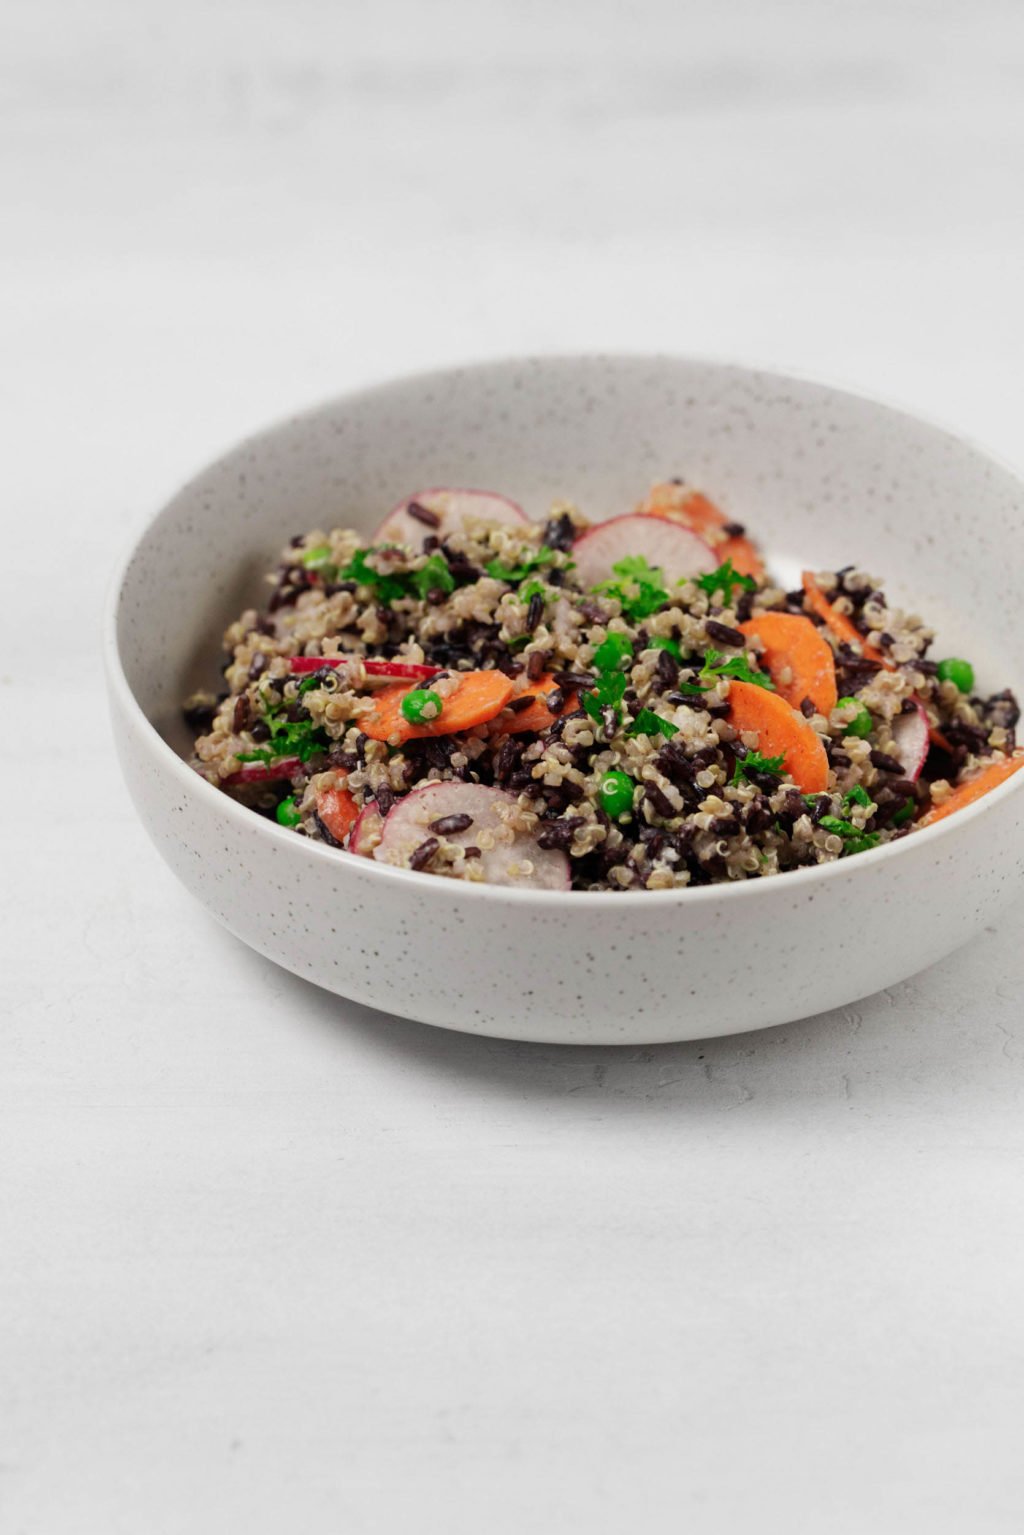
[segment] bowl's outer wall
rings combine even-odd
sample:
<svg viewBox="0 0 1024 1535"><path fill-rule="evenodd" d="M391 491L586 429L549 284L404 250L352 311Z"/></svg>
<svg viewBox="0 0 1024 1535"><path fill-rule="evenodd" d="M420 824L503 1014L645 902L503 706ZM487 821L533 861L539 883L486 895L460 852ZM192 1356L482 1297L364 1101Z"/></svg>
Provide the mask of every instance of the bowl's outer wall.
<svg viewBox="0 0 1024 1535"><path fill-rule="evenodd" d="M336 402L252 439L192 482L157 517L138 545L116 597L116 644L130 688L148 719L181 750L180 700L187 687L214 683L220 633L245 603L260 600L259 575L292 532L341 524L371 530L390 505L419 485L444 482L500 489L540 516L555 495L577 500L592 516L620 513L653 479L676 473L704 486L753 530L790 579L801 563L830 568L853 560L885 579L888 593L935 619L943 652L971 655L986 686L1017 682L1024 637L1015 579L1024 559L1024 491L1016 478L966 442L886 407L819 386L721 365L669 360L588 358L494 364L392 385ZM437 1024L512 1037L615 1043L702 1037L789 1020L847 1002L911 974L972 935L1019 886L1024 868L1024 795L1004 793L984 813L945 823L944 835L907 839L895 855L854 860L829 879L790 877L696 898L614 897L534 903L445 881L406 877L354 858L329 857L239 811L179 766L115 685L112 691L116 735L127 782L145 824L174 871L234 933L296 973L364 1003Z"/></svg>

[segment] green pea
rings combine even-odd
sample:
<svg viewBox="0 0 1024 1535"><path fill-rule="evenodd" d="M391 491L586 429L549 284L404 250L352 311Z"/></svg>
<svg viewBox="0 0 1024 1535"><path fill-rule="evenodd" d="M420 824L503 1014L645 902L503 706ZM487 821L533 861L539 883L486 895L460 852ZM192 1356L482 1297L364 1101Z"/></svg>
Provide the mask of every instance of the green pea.
<svg viewBox="0 0 1024 1535"><path fill-rule="evenodd" d="M970 662L960 658L948 658L938 662L937 673L940 680L952 682L962 694L970 694L974 688L975 678L973 667Z"/></svg>
<svg viewBox="0 0 1024 1535"><path fill-rule="evenodd" d="M294 796L288 796L277 805L275 814L279 824L288 827L293 827L301 823L301 815L296 805Z"/></svg>
<svg viewBox="0 0 1024 1535"><path fill-rule="evenodd" d="M404 718L412 724L428 724L439 718L443 709L443 701L437 693L431 690L413 689L401 700L400 710Z"/></svg>
<svg viewBox="0 0 1024 1535"><path fill-rule="evenodd" d="M853 697L848 696L838 700L837 709L853 706L857 711L853 719L844 728L844 734L866 739L871 733L873 725L870 713L866 707Z"/></svg>
<svg viewBox="0 0 1024 1535"><path fill-rule="evenodd" d="M602 807L613 820L632 811L634 787L633 780L623 771L612 769L601 779L599 787L599 796Z"/></svg>
<svg viewBox="0 0 1024 1535"><path fill-rule="evenodd" d="M662 636L652 636L647 643L647 648L668 651L677 661L682 662L682 653L678 642L670 637Z"/></svg>

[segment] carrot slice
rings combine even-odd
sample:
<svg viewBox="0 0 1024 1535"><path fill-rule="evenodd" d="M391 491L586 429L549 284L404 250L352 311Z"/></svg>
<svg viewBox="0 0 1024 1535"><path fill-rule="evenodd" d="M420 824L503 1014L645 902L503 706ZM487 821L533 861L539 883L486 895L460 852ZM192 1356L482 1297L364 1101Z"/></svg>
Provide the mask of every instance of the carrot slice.
<svg viewBox="0 0 1024 1535"><path fill-rule="evenodd" d="M359 810L356 801L347 790L335 787L324 791L317 798L316 813L330 834L339 842L343 842L359 814Z"/></svg>
<svg viewBox="0 0 1024 1535"><path fill-rule="evenodd" d="M558 686L552 674L542 674L530 688L520 696L526 698L532 696L532 701L528 707L495 722L495 734L510 734L531 731L540 732L546 730L558 718L579 708L578 694L573 692L565 696L563 703L557 712L552 712L546 702L546 696L555 691Z"/></svg>
<svg viewBox="0 0 1024 1535"><path fill-rule="evenodd" d="M802 582L807 601L812 609L839 639L852 645L868 659L880 663L888 670L895 670L895 665L878 650L867 642L848 617L834 608L810 571L803 571Z"/></svg>
<svg viewBox="0 0 1024 1535"><path fill-rule="evenodd" d="M743 535L722 533L730 523L725 514L704 494L688 486L664 482L653 487L648 496L637 508L638 513L665 517L691 529L709 542L722 563L728 558L739 573L760 578L764 572L764 566L754 544Z"/></svg>
<svg viewBox="0 0 1024 1535"><path fill-rule="evenodd" d="M933 806L918 822L918 826L926 826L937 822L976 801L1008 779L1024 766L1024 751L1014 756L1000 759L982 768L969 779L957 786L946 800Z"/></svg>
<svg viewBox="0 0 1024 1535"><path fill-rule="evenodd" d="M758 638L765 648L758 660L771 677L780 696L795 708L799 708L804 698L809 698L819 713L828 716L838 699L834 653L829 644L810 619L794 614L767 613L737 625L745 636ZM783 680L788 671L791 675L789 681Z"/></svg>
<svg viewBox="0 0 1024 1535"><path fill-rule="evenodd" d="M865 657L880 664L886 669L892 671L897 670L896 664L867 642L847 617L833 608L811 572L803 571L802 580L806 597L811 607L839 639L856 646ZM950 753L954 750L938 726L929 724L929 736L933 744Z"/></svg>
<svg viewBox="0 0 1024 1535"><path fill-rule="evenodd" d="M505 706L513 692L513 682L498 670L483 670L456 674L459 686L445 698L441 715L433 723L411 724L401 712L401 702L412 689L409 684L401 683L386 687L373 695L374 712L361 716L358 722L361 730L372 739L398 744L408 740L440 736L468 730L488 722Z"/></svg>
<svg viewBox="0 0 1024 1535"><path fill-rule="evenodd" d="M828 760L823 743L808 721L779 696L753 684L731 680L729 690L730 722L739 732L755 732L758 737L758 751L766 757L783 756L785 769L803 793L823 792L827 787L829 772Z"/></svg>
<svg viewBox="0 0 1024 1535"><path fill-rule="evenodd" d="M741 574L760 579L764 573L764 565L753 543L743 535L732 535L714 546L716 554L720 555L722 563L727 559L731 560L734 569Z"/></svg>

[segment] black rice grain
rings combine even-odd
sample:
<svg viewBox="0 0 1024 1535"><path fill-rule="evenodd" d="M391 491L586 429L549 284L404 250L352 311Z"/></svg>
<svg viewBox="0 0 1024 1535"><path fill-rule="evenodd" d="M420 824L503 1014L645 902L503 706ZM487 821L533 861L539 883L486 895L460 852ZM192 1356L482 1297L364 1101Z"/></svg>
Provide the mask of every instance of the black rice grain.
<svg viewBox="0 0 1024 1535"><path fill-rule="evenodd" d="M453 835L466 830L473 824L473 818L466 813L456 813L439 818L428 825L429 830L441 836Z"/></svg>
<svg viewBox="0 0 1024 1535"><path fill-rule="evenodd" d="M335 848L342 848L342 843L331 832L316 811L313 812L313 820L322 839L329 845Z"/></svg>
<svg viewBox="0 0 1024 1535"><path fill-rule="evenodd" d="M710 618L705 620L705 629L710 638L717 640L720 644L736 648L742 648L746 642L744 635L738 630Z"/></svg>
<svg viewBox="0 0 1024 1535"><path fill-rule="evenodd" d="M441 519L438 514L413 499L407 503L406 510L411 517L425 525L435 529L440 527Z"/></svg>
<svg viewBox="0 0 1024 1535"><path fill-rule="evenodd" d="M559 517L550 519L543 528L542 541L545 546L565 553L571 548L576 536L576 528L569 514L563 513Z"/></svg>
<svg viewBox="0 0 1024 1535"><path fill-rule="evenodd" d="M679 814L660 786L653 782L648 781L645 786L645 797L657 814L666 819L670 819Z"/></svg>
<svg viewBox="0 0 1024 1535"><path fill-rule="evenodd" d="M414 851L410 857L409 867L414 870L422 870L430 861L439 848L439 841L437 837L428 837Z"/></svg>

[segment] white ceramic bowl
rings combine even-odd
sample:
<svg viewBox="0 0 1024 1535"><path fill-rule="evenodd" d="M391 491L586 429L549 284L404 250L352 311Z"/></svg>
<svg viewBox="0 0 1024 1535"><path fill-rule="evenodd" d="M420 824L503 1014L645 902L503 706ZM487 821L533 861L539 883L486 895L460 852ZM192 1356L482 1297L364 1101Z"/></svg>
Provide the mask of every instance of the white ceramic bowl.
<svg viewBox="0 0 1024 1535"><path fill-rule="evenodd" d="M350 395L258 434L202 473L152 519L114 583L106 648L114 731L128 788L156 846L187 887L236 935L278 963L339 994L408 1017L467 1031L550 1042L646 1043L716 1035L787 1021L842 1004L903 979L970 938L1019 887L1024 866L1024 772L974 806L909 838L838 864L735 885L627 895L514 891L396 870L301 839L238 806L190 771L179 702L188 691L215 678L222 628L262 590L259 579L289 535L311 526L352 525L369 532L386 509L419 485L439 483L493 486L539 517L554 497L569 497L596 518L621 513L658 477L685 474L752 529L787 582L804 565L825 569L856 561L883 579L889 597L926 615L940 630L936 652L969 656L984 687L1020 686L1024 620L1017 579L1024 564L1024 486L1015 475L960 438L886 406L820 385L738 367L673 358L580 357L501 362L415 377Z"/></svg>

